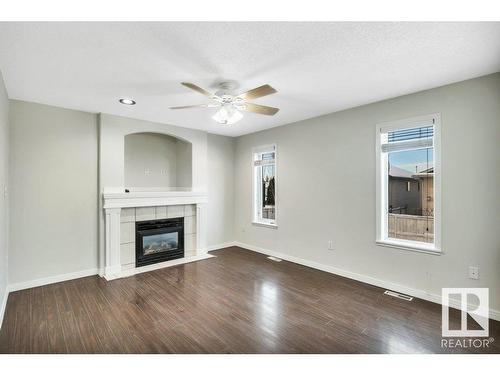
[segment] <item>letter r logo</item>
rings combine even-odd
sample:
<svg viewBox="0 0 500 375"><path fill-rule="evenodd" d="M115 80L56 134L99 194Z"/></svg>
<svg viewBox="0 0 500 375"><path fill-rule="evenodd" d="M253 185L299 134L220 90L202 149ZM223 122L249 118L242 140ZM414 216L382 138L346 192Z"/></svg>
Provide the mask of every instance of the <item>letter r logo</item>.
<svg viewBox="0 0 500 375"><path fill-rule="evenodd" d="M487 337L489 334L489 288L442 288L442 337ZM461 310L460 321L460 329L450 329L450 316L449 314L451 305ZM479 325L480 329L469 329L468 323L475 323ZM457 295L459 299L454 298Z"/></svg>

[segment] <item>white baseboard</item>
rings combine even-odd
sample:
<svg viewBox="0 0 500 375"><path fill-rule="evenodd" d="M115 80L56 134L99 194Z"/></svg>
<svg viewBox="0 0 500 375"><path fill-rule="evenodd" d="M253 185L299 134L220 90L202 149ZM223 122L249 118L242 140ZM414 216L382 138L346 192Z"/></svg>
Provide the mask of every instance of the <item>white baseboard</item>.
<svg viewBox="0 0 500 375"><path fill-rule="evenodd" d="M93 268L91 269L85 270L64 274L47 277L28 281L21 282L8 285L7 289L11 292L55 283L74 279L93 275L97 275L104 276L104 268ZM236 242L229 242L216 245L208 246L206 251L210 251L220 249L227 247L235 246ZM194 259L190 261L195 261L200 259ZM205 258L211 258L209 256Z"/></svg>
<svg viewBox="0 0 500 375"><path fill-rule="evenodd" d="M441 295L430 293L423 290L411 288L403 285L348 271L335 267L308 260L292 256L256 246L235 241L233 245L263 254L277 257L282 259L288 261L330 273L362 282L382 288L394 291L432 302L439 304L442 302ZM490 309L489 314L490 319L500 321L500 311L496 310ZM457 309L461 309L460 301L450 300L450 306Z"/></svg>
<svg viewBox="0 0 500 375"><path fill-rule="evenodd" d="M46 285L69 280L90 276L98 274L99 269L95 268L85 270L53 276L12 284L8 286L10 292L31 288Z"/></svg>
<svg viewBox="0 0 500 375"><path fill-rule="evenodd" d="M211 251L216 250L233 246L236 246L236 242L234 241L230 242L228 242L220 244L208 246L207 249L207 251Z"/></svg>
<svg viewBox="0 0 500 375"><path fill-rule="evenodd" d="M4 293L0 302L1 303L0 308L0 329L1 329L3 321L4 315L6 311L7 302L9 293L9 288L10 287L6 286Z"/></svg>

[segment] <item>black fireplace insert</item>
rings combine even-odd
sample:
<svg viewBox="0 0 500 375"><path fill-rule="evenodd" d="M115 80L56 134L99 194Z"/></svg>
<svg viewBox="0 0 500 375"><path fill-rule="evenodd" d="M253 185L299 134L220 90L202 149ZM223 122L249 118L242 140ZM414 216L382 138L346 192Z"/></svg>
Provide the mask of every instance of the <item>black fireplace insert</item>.
<svg viewBox="0 0 500 375"><path fill-rule="evenodd" d="M173 218L169 219L136 222L136 267L139 267L151 264L184 257L184 218Z"/></svg>

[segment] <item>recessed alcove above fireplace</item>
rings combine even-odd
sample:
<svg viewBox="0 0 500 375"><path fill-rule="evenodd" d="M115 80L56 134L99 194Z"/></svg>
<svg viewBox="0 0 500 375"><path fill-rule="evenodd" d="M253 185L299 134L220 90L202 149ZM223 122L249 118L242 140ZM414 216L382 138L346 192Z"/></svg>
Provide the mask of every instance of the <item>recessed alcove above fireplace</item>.
<svg viewBox="0 0 500 375"><path fill-rule="evenodd" d="M191 143L169 135L154 133L133 133L125 136L124 143L124 175L125 187L132 191L139 190L146 188L154 188L160 190L186 190L191 189L192 183L192 148Z"/></svg>

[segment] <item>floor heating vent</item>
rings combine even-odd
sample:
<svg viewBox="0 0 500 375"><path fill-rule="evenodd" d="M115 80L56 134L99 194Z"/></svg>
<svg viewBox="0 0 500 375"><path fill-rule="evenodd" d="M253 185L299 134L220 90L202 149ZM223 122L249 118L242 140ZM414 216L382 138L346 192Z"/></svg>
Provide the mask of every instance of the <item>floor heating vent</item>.
<svg viewBox="0 0 500 375"><path fill-rule="evenodd" d="M408 301L412 301L413 299L413 297L399 293L391 291L386 290L384 293L384 294L397 298L402 299Z"/></svg>
<svg viewBox="0 0 500 375"><path fill-rule="evenodd" d="M268 256L267 258L273 261L277 262L281 262L282 260L282 259L272 256Z"/></svg>

